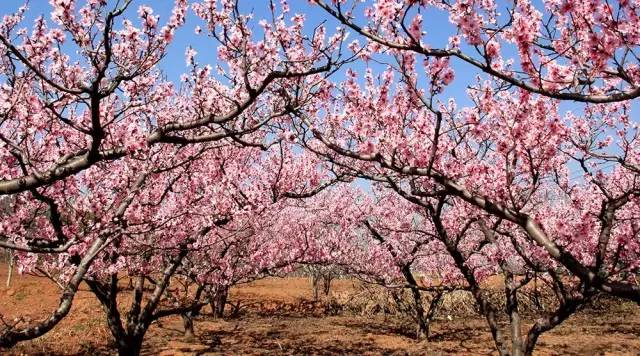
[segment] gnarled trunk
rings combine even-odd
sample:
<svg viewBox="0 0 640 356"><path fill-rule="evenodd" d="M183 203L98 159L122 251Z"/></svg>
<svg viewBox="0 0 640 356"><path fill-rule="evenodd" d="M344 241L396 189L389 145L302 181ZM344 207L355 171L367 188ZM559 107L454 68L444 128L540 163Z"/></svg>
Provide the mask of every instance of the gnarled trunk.
<svg viewBox="0 0 640 356"><path fill-rule="evenodd" d="M136 356L140 355L142 347L142 343L144 334L139 336L126 337L122 339L117 340L117 348L119 356Z"/></svg>
<svg viewBox="0 0 640 356"><path fill-rule="evenodd" d="M512 356L522 356L524 353L520 318L519 313L517 294L518 290L515 285L514 274L505 269L505 285L506 307L506 312L509 317L512 346Z"/></svg>
<svg viewBox="0 0 640 356"><path fill-rule="evenodd" d="M319 300L319 291L320 277L318 273L314 272L311 277L312 287L312 299L314 302Z"/></svg>
<svg viewBox="0 0 640 356"><path fill-rule="evenodd" d="M325 296L328 296L330 291L331 285L334 278L334 277L333 273L329 272L325 273L322 277L323 287L323 292Z"/></svg>
<svg viewBox="0 0 640 356"><path fill-rule="evenodd" d="M416 339L421 340L428 338L429 334L429 322L426 317L422 301L422 297L419 288L418 290L417 282L413 276L409 264L405 264L402 269L402 273L410 287L411 293L414 301L415 319L418 325L417 324Z"/></svg>
<svg viewBox="0 0 640 356"><path fill-rule="evenodd" d="M215 293L211 299L210 304L214 318L224 318L224 312L228 297L228 287L224 287L220 287Z"/></svg>
<svg viewBox="0 0 640 356"><path fill-rule="evenodd" d="M184 335L185 339L190 340L194 339L195 337L192 312L187 312L180 315L183 321L184 333Z"/></svg>

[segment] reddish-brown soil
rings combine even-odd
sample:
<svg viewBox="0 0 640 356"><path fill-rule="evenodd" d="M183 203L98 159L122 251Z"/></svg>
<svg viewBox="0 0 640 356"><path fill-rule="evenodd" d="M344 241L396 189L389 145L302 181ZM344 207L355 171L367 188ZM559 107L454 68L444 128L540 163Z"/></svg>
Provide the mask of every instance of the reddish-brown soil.
<svg viewBox="0 0 640 356"><path fill-rule="evenodd" d="M490 336L483 320L479 317L463 318L440 318L433 323L433 340L418 343L411 337L411 327L394 317L381 315L367 316L345 312L331 316L323 315L320 308L309 302L311 296L309 280L301 278L262 280L233 289L230 298L232 303L240 302L241 308L238 316L216 321L207 312L195 319L196 340L185 340L179 317L164 319L150 328L145 343L143 353L148 355L217 354L231 355L264 354L370 354L407 355L494 354ZM609 355L640 355L640 307L625 303L605 310L585 310L574 316L558 328L542 336L538 345L538 355ZM52 331L39 339L19 344L6 352L11 355L26 354L113 354L110 335L100 305L84 286L77 296L70 314ZM21 315L30 320L39 320L53 310L59 299L59 289L47 279L30 276L16 276L9 290L0 288L0 312L7 321ZM346 293L355 288L354 282L341 280L335 283L333 292ZM4 268L0 272L0 280L4 283L6 272Z"/></svg>

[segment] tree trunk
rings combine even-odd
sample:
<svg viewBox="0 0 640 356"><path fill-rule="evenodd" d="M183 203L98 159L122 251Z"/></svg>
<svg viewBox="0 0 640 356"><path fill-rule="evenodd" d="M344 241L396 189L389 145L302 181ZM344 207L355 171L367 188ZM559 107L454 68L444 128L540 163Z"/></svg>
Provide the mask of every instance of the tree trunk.
<svg viewBox="0 0 640 356"><path fill-rule="evenodd" d="M312 273L311 280L312 278L312 299L314 302L319 300L319 286L320 278L318 273Z"/></svg>
<svg viewBox="0 0 640 356"><path fill-rule="evenodd" d="M136 288L133 302L128 314L128 324L126 328L123 326L122 317L119 311L117 301L117 275L113 274L108 283L101 283L97 281L89 280L84 280L102 305L107 317L107 324L115 342L119 356L136 356L140 354L145 333L148 329L148 324L143 323L137 319L133 320L134 317L138 315L139 304L142 294L144 278L139 278Z"/></svg>
<svg viewBox="0 0 640 356"><path fill-rule="evenodd" d="M509 355L509 351L498 323L496 315L496 311L484 294L471 269L466 265L466 261L463 255L457 248L456 244L448 238L442 222L436 216L434 223L442 241L457 267L463 275L469 286L471 293L475 300L479 308L482 315L484 315L492 335L496 349L501 356Z"/></svg>
<svg viewBox="0 0 640 356"><path fill-rule="evenodd" d="M182 314L181 315L183 321L184 333L184 335L185 339L189 340L193 340L195 337L194 329L192 312L187 312Z"/></svg>
<svg viewBox="0 0 640 356"><path fill-rule="evenodd" d="M128 336L122 339L118 340L117 341L118 356L136 356L140 355L142 347L143 336L134 336L132 337Z"/></svg>
<svg viewBox="0 0 640 356"><path fill-rule="evenodd" d="M183 324L185 332L184 336L186 340L191 340L195 338L193 319L195 316L199 315L201 310L203 306L201 305L196 308L186 312L182 313L181 316L183 320ZM201 284L197 290L194 299L195 302L199 302L204 288Z"/></svg>
<svg viewBox="0 0 640 356"><path fill-rule="evenodd" d="M333 277L332 275L328 273L323 276L323 292L325 296L328 296L330 291L331 284L333 279Z"/></svg>
<svg viewBox="0 0 640 356"><path fill-rule="evenodd" d="M210 304L214 318L224 318L224 312L227 301L228 295L228 287L222 287L216 291L211 303Z"/></svg>
<svg viewBox="0 0 640 356"><path fill-rule="evenodd" d="M513 274L510 272L505 270L505 284L506 306L506 312L509 317L511 334L512 348L512 356L522 356L524 352L523 349L523 345L519 312L518 308L517 291Z"/></svg>
<svg viewBox="0 0 640 356"><path fill-rule="evenodd" d="M430 335L430 324L434 318L437 311L442 301L442 298L444 293L441 291L439 291L434 294L432 299L429 305L429 309L428 309L426 318L427 322L426 327L426 337L428 338Z"/></svg>
<svg viewBox="0 0 640 356"><path fill-rule="evenodd" d="M403 265L402 271L403 275L410 286L411 292L414 300L415 316L418 326L417 324L416 339L421 340L428 338L429 329L428 322L427 318L425 317L425 313L420 292L417 286L417 282L413 276L411 272L410 265Z"/></svg>
<svg viewBox="0 0 640 356"><path fill-rule="evenodd" d="M418 340L428 338L428 322L425 317L424 310L420 293L417 282L413 276L411 270L411 264L408 263L403 265L399 266L406 281L410 287L414 301L415 309L415 319L418 324L416 335ZM375 239L384 244L384 238L365 220L365 224L373 235ZM388 249L391 255L395 258L397 257L397 253L388 245Z"/></svg>
<svg viewBox="0 0 640 356"><path fill-rule="evenodd" d="M12 274L14 265L14 261L13 254L11 250L7 250L8 262L8 268L6 284L6 288L10 288L11 283L12 279Z"/></svg>
<svg viewBox="0 0 640 356"><path fill-rule="evenodd" d="M574 313L589 300L590 296L587 296L582 299L580 298L568 300L559 306L552 314L545 318L538 319L528 332L524 349L524 355L528 356L532 356L538 339L540 335L554 328L564 321Z"/></svg>

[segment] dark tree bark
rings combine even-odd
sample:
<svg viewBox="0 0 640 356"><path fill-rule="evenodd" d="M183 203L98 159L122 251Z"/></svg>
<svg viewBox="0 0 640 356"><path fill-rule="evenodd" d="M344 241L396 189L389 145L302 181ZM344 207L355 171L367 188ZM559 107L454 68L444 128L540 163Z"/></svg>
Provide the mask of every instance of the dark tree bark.
<svg viewBox="0 0 640 356"><path fill-rule="evenodd" d="M314 302L318 301L319 297L319 289L320 279L319 274L315 270L312 274L311 278L312 286L312 299Z"/></svg>
<svg viewBox="0 0 640 356"><path fill-rule="evenodd" d="M513 274L507 270L505 270L505 285L506 307L506 312L509 317L511 331L512 351L512 356L520 356L524 354L522 338L521 323L519 313L517 294L518 290Z"/></svg>
<svg viewBox="0 0 640 356"><path fill-rule="evenodd" d="M217 291L214 294L211 299L211 303L210 304L214 318L223 318L224 316L225 307L227 303L228 295L228 287L224 286L225 287L219 287Z"/></svg>
<svg viewBox="0 0 640 356"><path fill-rule="evenodd" d="M184 335L186 339L190 340L195 338L193 319L195 316L199 315L202 307L195 307L194 309L186 311L180 314L182 318L183 322L184 331ZM201 296L204 289L203 286L199 286L193 299L197 302L199 301Z"/></svg>
<svg viewBox="0 0 640 356"><path fill-rule="evenodd" d="M415 317L417 323L417 327L416 338L419 340L423 340L429 337L429 321L425 315L422 298L420 291L418 288L417 282L413 276L410 268L410 264L405 264L402 269L402 273L408 284L409 284L414 303Z"/></svg>
<svg viewBox="0 0 640 356"><path fill-rule="evenodd" d="M185 339L190 340L194 339L195 337L193 322L193 316L191 312L187 312L180 315L183 321L184 333L184 335Z"/></svg>
<svg viewBox="0 0 640 356"><path fill-rule="evenodd" d="M330 291L331 285L334 278L334 276L332 272L327 272L322 275L323 286L323 292L325 296L328 296Z"/></svg>
<svg viewBox="0 0 640 356"><path fill-rule="evenodd" d="M89 280L85 281L101 303L107 316L107 322L117 347L120 356L136 356L140 354L144 337L152 322L162 317L170 315L181 314L194 309L194 307L156 311L160 300L169 286L171 279L187 253L187 249L183 246L177 256L173 258L163 272L162 277L158 281L154 281L155 286L145 305L142 305L145 279L151 279L147 276L139 276L134 287L134 295L126 317L126 328L123 323L123 319L119 311L117 302L118 290L118 281L117 274L112 274L107 282L103 282L96 280ZM113 260L118 256L112 255Z"/></svg>
<svg viewBox="0 0 640 356"><path fill-rule="evenodd" d="M434 319L436 313L441 304L444 293L443 291L436 291L433 296L428 308L426 319L428 322L426 325L427 329L426 330L426 337L429 338L430 336L430 327L431 323Z"/></svg>
<svg viewBox="0 0 640 356"><path fill-rule="evenodd" d="M407 283L411 292L413 298L415 311L414 318L418 325L417 324L416 339L421 340L428 338L429 334L429 325L430 319L426 318L422 300L422 298L419 287L411 271L411 262L399 265L401 272ZM373 237L381 243L385 242L384 237L365 220L365 225L372 234ZM397 258L397 252L390 246L387 247L392 257Z"/></svg>

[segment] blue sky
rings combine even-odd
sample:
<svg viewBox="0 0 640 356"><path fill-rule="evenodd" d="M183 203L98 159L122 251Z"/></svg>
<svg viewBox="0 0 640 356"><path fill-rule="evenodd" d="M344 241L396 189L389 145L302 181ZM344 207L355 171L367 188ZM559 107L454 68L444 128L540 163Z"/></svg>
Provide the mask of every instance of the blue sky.
<svg viewBox="0 0 640 356"><path fill-rule="evenodd" d="M194 35L194 29L197 25L207 28L198 17L189 9L186 25L178 30L166 56L160 64L161 69L169 79L177 82L181 74L187 70L184 57L185 49L191 45L198 53L197 60L200 64L216 64L216 48L218 44L204 32L200 35ZM447 14L437 10L431 10L422 13L427 34L424 40L434 47L442 47L447 43L449 36L455 34L455 28L449 23ZM455 98L459 107L469 103L466 92L467 86L473 83L474 78L478 71L470 65L454 60L452 65L456 73L456 79L439 98L445 102L450 97ZM336 20L317 7L309 4L308 0L289 0L291 10L289 17L297 13L304 13L307 19L306 28L309 32L318 24L324 23L330 36L339 24ZM140 5L149 5L154 9L154 13L160 15L160 24L164 23L170 16L173 4L173 0L134 0L127 13L126 17L137 18L135 12ZM255 20L253 24L257 28L259 19L270 18L269 0L240 0L241 12L246 13L253 12ZM21 26L29 28L36 17L42 15L49 21L51 8L48 0L31 0L26 19ZM24 2L19 0L2 0L0 4L0 15L14 12ZM562 103L563 110L570 110L579 111L580 105L570 102ZM356 72L362 72L366 66L361 62L350 65ZM338 72L335 79L340 81L343 77L343 72ZM363 6L357 13L361 20ZM535 1L538 8L543 9L539 1ZM356 37L352 32L349 42ZM637 112L636 103L633 112ZM507 48L508 52L514 51ZM110 0L112 4L116 1ZM274 0L276 4L280 1ZM82 4L82 0L77 1Z"/></svg>
<svg viewBox="0 0 640 356"><path fill-rule="evenodd" d="M197 26L205 27L203 23L193 12L189 11L186 25L178 30L164 60L160 63L160 67L171 80L177 81L186 68L184 57L185 49L190 45L198 52L197 61L202 64L215 64L215 55L217 43L205 34L195 35L193 29ZM306 29L310 32L316 25L324 23L330 36L339 24L336 20L317 7L310 5L307 0L290 0L291 16L297 13L304 13L307 19ZM429 27L427 37L432 45L444 45L451 34L452 28L448 23L446 14L431 12L423 15ZM127 17L136 17L135 10L141 5L149 5L154 9L154 13L161 16L160 21L161 25L170 15L173 4L172 0L159 0L155 1L143 0L134 0L128 11ZM269 0L240 0L241 9L243 13L254 13L254 26L258 27L257 23L260 18L270 19ZM48 0L31 0L26 18L22 25L29 28L35 18L42 15L49 21L51 8ZM0 15L12 13L22 5L24 1L16 0L2 0L0 4ZM463 80L456 80L449 90L450 94L460 97L464 97L463 92L466 85ZM470 66L455 63L457 75L461 77L472 73ZM361 63L351 66L357 71L361 71L364 67ZM352 33L349 41L356 36ZM274 0L277 4L280 0ZM82 0L77 1L81 4Z"/></svg>

